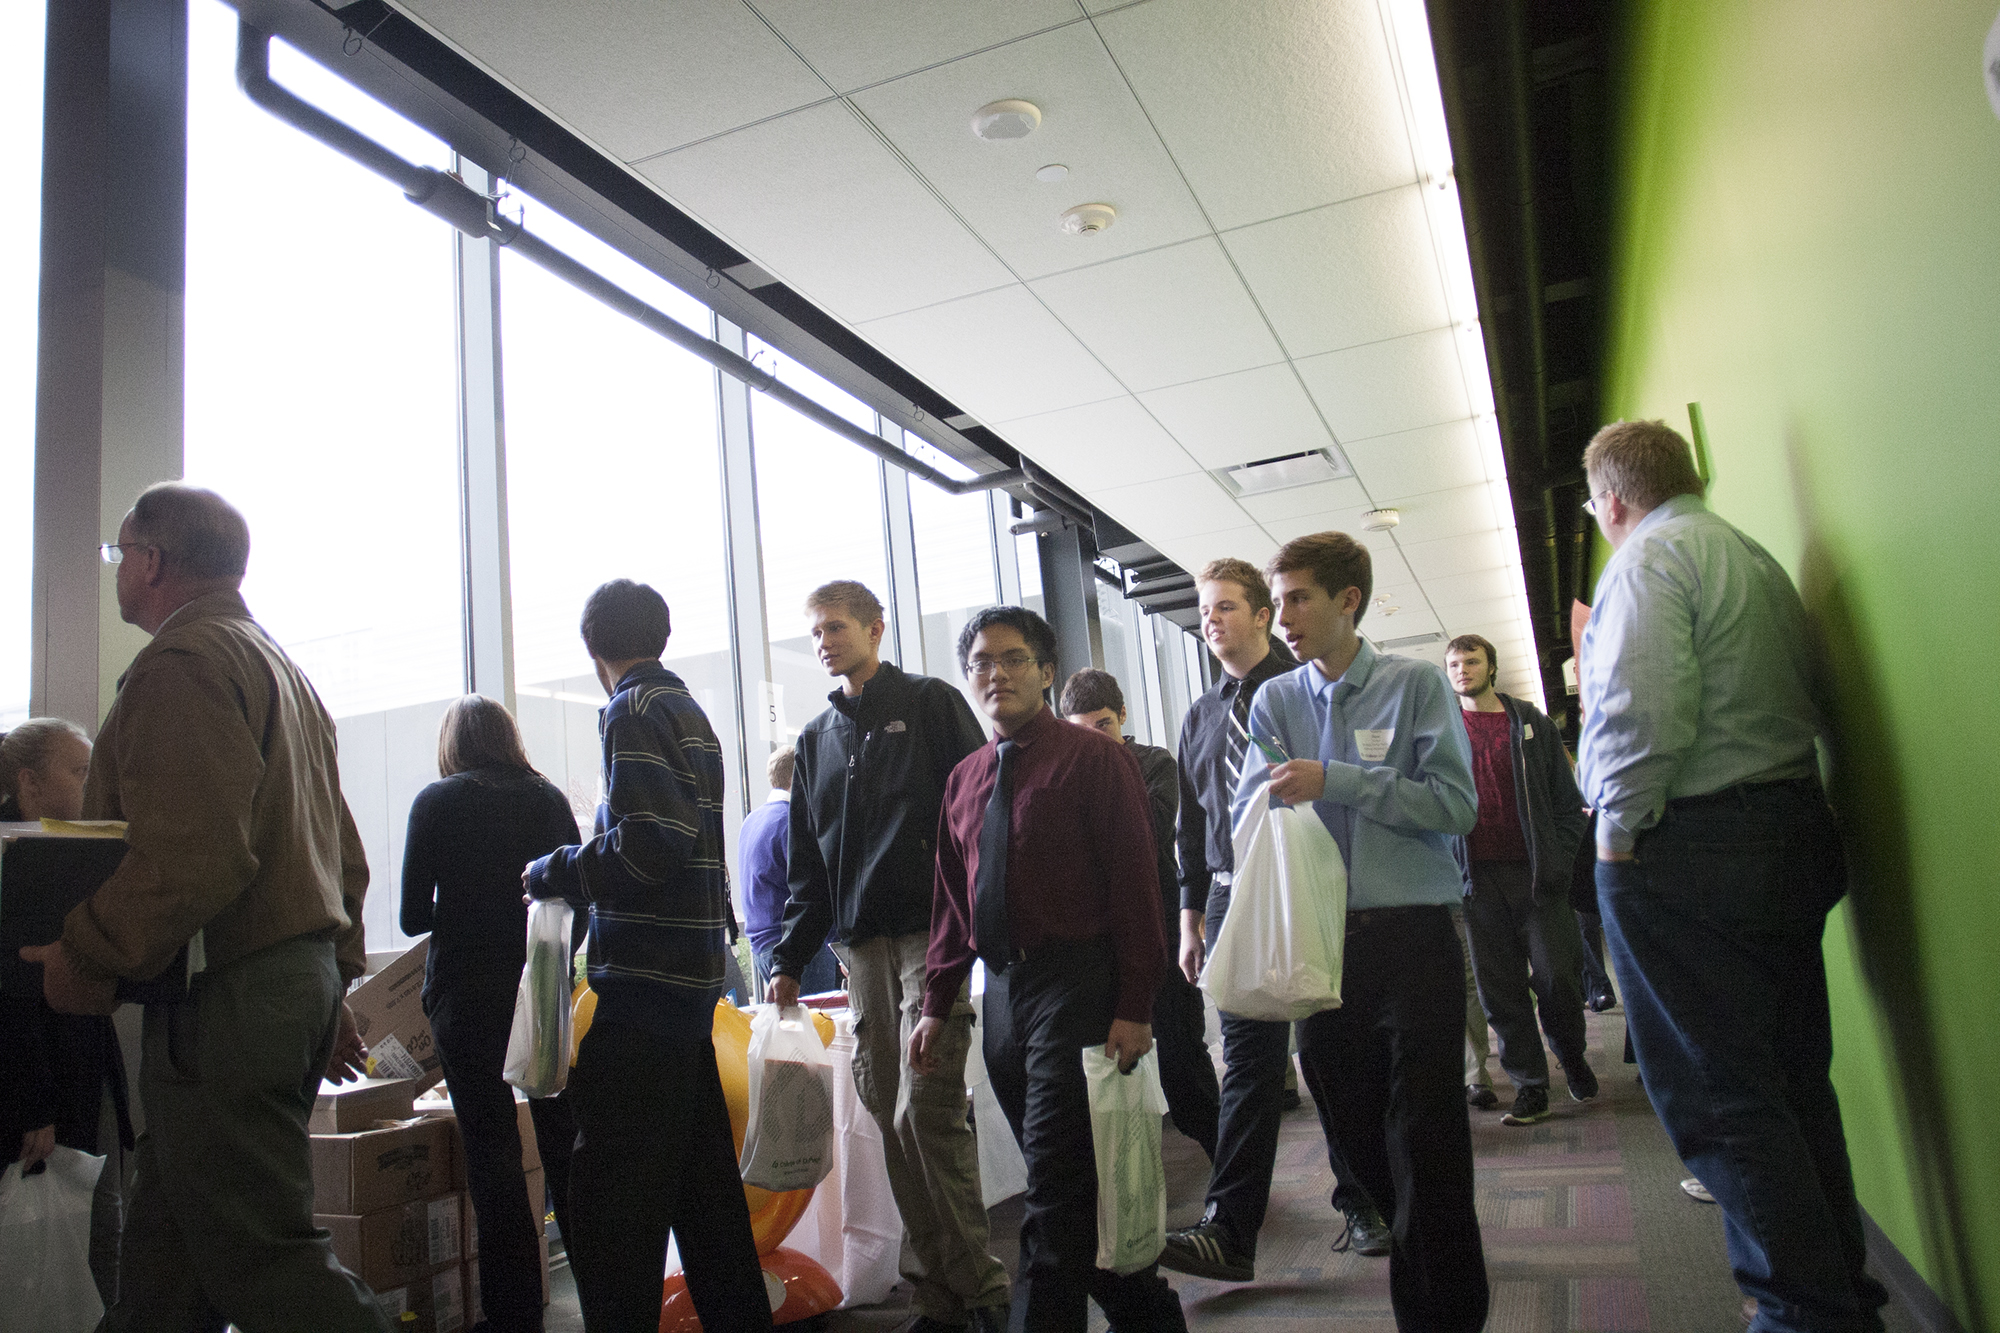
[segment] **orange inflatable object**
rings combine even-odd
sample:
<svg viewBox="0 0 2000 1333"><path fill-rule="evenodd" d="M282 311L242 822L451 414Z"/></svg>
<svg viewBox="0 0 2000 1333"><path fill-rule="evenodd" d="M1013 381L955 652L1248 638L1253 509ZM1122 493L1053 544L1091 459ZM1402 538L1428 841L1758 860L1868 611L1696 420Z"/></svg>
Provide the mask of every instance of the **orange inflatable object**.
<svg viewBox="0 0 2000 1333"><path fill-rule="evenodd" d="M819 1263L791 1249L781 1247L760 1258L768 1299L771 1303L773 1324L782 1325L830 1311L840 1306L841 1292L836 1282ZM659 1333L700 1333L702 1327L687 1290L684 1274L676 1272L666 1279Z"/></svg>
<svg viewBox="0 0 2000 1333"><path fill-rule="evenodd" d="M750 1015L723 1000L716 1007L712 1034L735 1146L740 1156L748 1121L747 1052L750 1036ZM745 1184L744 1189L758 1255L767 1257L777 1250L809 1205L813 1193L811 1189L776 1193ZM576 1041L579 1045L593 1018L597 998L586 983L577 987L573 1001L573 1026ZM824 1045L830 1045L835 1031L832 1021L823 1014L812 1011L813 1024Z"/></svg>

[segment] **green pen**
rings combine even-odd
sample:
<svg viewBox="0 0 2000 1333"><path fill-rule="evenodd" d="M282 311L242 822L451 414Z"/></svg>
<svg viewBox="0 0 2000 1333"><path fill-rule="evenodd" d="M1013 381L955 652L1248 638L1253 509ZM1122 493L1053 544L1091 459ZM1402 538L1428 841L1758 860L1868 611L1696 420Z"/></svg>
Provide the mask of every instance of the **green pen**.
<svg viewBox="0 0 2000 1333"><path fill-rule="evenodd" d="M1250 738L1264 755L1268 763L1275 765L1289 762L1291 757L1277 741L1268 740L1251 734Z"/></svg>

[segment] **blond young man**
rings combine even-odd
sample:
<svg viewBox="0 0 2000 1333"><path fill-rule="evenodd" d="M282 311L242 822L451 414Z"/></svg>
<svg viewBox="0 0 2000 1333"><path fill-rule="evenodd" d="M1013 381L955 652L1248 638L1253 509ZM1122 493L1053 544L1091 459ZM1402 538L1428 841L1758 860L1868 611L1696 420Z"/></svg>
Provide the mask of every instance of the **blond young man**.
<svg viewBox="0 0 2000 1333"><path fill-rule="evenodd" d="M1009 1307L1005 1267L991 1255L974 1141L966 1124L964 1072L974 1016L963 986L932 1047L933 1066L913 1071L906 1059L907 1041L923 1013L938 823L947 779L960 761L987 741L962 694L946 681L909 674L879 658L884 622L881 601L858 581L835 581L812 592L805 607L819 661L842 685L828 695L830 707L807 724L796 741L789 818L789 897L771 963L770 1000L781 1005L797 1003L800 978L829 939L848 974L848 991L858 1026L853 1072L860 1099L880 1128L891 1187L910 1242L904 1278L914 1286L912 1333L1002 1326Z"/></svg>

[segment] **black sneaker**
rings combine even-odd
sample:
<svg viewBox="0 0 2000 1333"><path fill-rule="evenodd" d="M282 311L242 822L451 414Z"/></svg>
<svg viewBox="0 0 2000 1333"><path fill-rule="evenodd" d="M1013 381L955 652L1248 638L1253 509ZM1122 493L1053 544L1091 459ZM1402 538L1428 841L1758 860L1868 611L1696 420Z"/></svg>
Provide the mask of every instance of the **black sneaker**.
<svg viewBox="0 0 2000 1333"><path fill-rule="evenodd" d="M1342 1234L1332 1245L1333 1252L1340 1253L1350 1250L1365 1256L1378 1257L1389 1255L1391 1248L1391 1234L1389 1226L1375 1207L1371 1205L1346 1212L1346 1226Z"/></svg>
<svg viewBox="0 0 2000 1333"><path fill-rule="evenodd" d="M1491 1110L1499 1105L1498 1097L1491 1087L1482 1085L1468 1085L1466 1089L1466 1099L1469 1107L1482 1110Z"/></svg>
<svg viewBox="0 0 2000 1333"><path fill-rule="evenodd" d="M1579 1058L1572 1067L1565 1069L1569 1096L1574 1100L1584 1103L1599 1096L1600 1087L1598 1079L1585 1060Z"/></svg>
<svg viewBox="0 0 2000 1333"><path fill-rule="evenodd" d="M1238 1250L1221 1223L1211 1220L1190 1228L1169 1232L1158 1262L1161 1268L1198 1277L1227 1282L1248 1282L1254 1280L1254 1259Z"/></svg>
<svg viewBox="0 0 2000 1333"><path fill-rule="evenodd" d="M1518 1091L1512 1107L1502 1118L1502 1123L1511 1126L1527 1126L1546 1119L1551 1115L1546 1088L1526 1087Z"/></svg>

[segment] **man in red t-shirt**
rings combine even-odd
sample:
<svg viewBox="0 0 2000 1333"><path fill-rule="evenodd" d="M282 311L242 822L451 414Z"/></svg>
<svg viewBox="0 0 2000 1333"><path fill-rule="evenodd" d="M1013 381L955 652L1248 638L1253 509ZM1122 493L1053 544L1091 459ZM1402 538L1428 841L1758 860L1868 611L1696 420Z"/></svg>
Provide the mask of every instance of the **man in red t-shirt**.
<svg viewBox="0 0 2000 1333"><path fill-rule="evenodd" d="M1478 635L1462 635L1449 643L1445 662L1471 740L1479 822L1459 843L1467 885L1464 914L1479 998L1499 1039L1501 1065L1517 1091L1503 1124L1529 1125L1549 1117L1550 1074L1535 1016L1565 1071L1570 1097L1581 1102L1597 1096L1598 1081L1585 1060L1585 1029L1580 982L1580 931L1568 898L1571 866L1587 824L1580 792L1553 722L1533 706L1494 689L1497 661L1493 644Z"/></svg>

